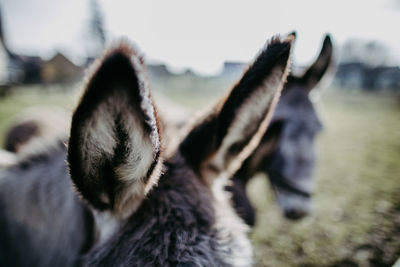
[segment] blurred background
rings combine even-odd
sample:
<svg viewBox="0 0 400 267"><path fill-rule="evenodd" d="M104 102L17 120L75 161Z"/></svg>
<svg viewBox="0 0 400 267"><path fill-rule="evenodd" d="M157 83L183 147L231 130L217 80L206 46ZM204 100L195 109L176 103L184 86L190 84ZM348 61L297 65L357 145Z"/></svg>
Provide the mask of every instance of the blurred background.
<svg viewBox="0 0 400 267"><path fill-rule="evenodd" d="M224 94L237 79L268 38L277 33L284 34L296 30L297 36L294 51L294 72L300 73L317 57L325 33L331 33L334 42L335 66L311 95L325 129L318 139L318 160L314 176L316 187L313 197L314 213L298 222L287 221L280 213L265 177L261 175L252 180L247 189L257 211L257 223L252 235L257 266L391 266L400 255L400 0L274 1L196 1L68 0L0 0L0 141L12 122L15 114L28 107L42 105L59 106L71 113L80 94L86 69L102 53L103 49L123 38L133 41L144 55L151 85L157 96L168 96L171 105L180 105L191 112L198 109Z"/></svg>

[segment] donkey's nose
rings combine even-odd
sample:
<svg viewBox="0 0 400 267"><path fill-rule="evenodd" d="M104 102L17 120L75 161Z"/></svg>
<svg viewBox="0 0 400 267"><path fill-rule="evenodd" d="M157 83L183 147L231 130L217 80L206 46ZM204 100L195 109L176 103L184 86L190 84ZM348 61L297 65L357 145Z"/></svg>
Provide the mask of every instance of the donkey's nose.
<svg viewBox="0 0 400 267"><path fill-rule="evenodd" d="M310 213L306 210L304 209L300 209L292 208L284 211L284 214L287 219L294 220L298 220L304 217Z"/></svg>

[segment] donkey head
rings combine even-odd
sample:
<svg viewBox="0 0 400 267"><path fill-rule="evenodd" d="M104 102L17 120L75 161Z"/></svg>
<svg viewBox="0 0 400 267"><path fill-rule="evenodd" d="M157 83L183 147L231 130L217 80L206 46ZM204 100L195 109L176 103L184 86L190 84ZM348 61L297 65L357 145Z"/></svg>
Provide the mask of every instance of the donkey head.
<svg viewBox="0 0 400 267"><path fill-rule="evenodd" d="M315 157L315 137L322 130L322 125L317 115L313 104L309 98L309 93L317 85L328 69L331 63L333 48L330 36L326 35L319 55L315 62L312 64L302 76L289 76L271 123L270 127L264 138L265 143L272 146L272 152L267 163L264 167L270 179L273 188L276 194L277 200L285 215L290 219L297 219L302 217L310 212L310 198L312 190L312 172L314 167Z"/></svg>
<svg viewBox="0 0 400 267"><path fill-rule="evenodd" d="M235 180L238 184L234 191L234 203L239 213L249 225L253 225L255 214L243 191L240 187L241 183L245 182L257 172L267 173L278 202L285 216L290 219L298 219L310 213L312 186L312 174L315 158L314 151L316 135L321 131L322 125L318 118L313 104L309 98L309 93L317 85L328 69L331 63L333 48L330 36L326 35L319 55L315 62L310 66L302 76L290 75L282 93L270 125L258 147L245 162L242 167L235 175Z"/></svg>
<svg viewBox="0 0 400 267"><path fill-rule="evenodd" d="M247 265L251 257L251 248L246 236L246 229L223 202L229 199L215 195L214 185L216 180L229 169L233 162L258 132L263 133L270 118L288 72L290 52L294 36L281 39L276 38L271 41L266 49L262 51L253 64L230 93L213 108L211 112L195 123L174 154L165 159L162 152L161 131L157 117L157 113L144 74L143 62L135 50L123 44L112 50L101 60L90 79L79 104L73 115L68 151L68 159L71 177L78 192L94 211L99 234L96 247L87 256L88 265L121 265L128 264L142 266L167 264L227 265ZM220 214L231 216L230 225L224 225L223 220L227 218Z"/></svg>

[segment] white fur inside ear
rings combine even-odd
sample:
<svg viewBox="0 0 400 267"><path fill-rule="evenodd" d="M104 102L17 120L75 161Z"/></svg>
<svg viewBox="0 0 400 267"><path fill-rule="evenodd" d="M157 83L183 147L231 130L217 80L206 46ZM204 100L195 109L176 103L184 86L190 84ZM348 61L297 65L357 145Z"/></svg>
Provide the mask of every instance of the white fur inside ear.
<svg viewBox="0 0 400 267"><path fill-rule="evenodd" d="M127 151L126 158L123 163L115 167L114 171L118 179L124 183L124 187L123 188L116 197L115 202L115 213L122 217L127 217L134 210L138 207L145 195L146 180L149 178L146 176L154 160L155 160L152 142L150 137L145 135L147 134L140 130L140 123L131 118L127 121L131 121L127 128L129 136L129 147L127 147Z"/></svg>
<svg viewBox="0 0 400 267"><path fill-rule="evenodd" d="M134 109L130 105L128 96L124 93L124 89L114 90L115 93L97 107L85 125L82 134L82 146L81 150L83 162L82 166L85 168L85 172L95 177L99 172L98 166L102 166L106 160L111 161L115 158L122 159L115 163L114 169L115 179L125 184L115 196L114 203L114 213L121 217L125 217L138 207L147 192L146 188L149 180L148 172L152 165L160 148L159 134L154 117L154 109L147 107L146 112L153 113L147 117L154 119L150 122L151 134L143 127L143 123ZM119 140L118 131L122 131L127 138L123 143ZM123 149L116 150L117 146L123 145ZM157 177L152 179L152 184L156 183ZM107 194L100 194L103 198L107 198ZM103 199L103 202L110 203L110 200ZM141 105L151 105L150 101ZM115 155L116 152L123 155Z"/></svg>
<svg viewBox="0 0 400 267"><path fill-rule="evenodd" d="M82 166L84 169L84 173L95 175L99 171L95 168L105 161L112 159L114 150L117 144L117 140L115 130L115 122L112 114L105 103L102 103L93 113L88 121L83 126L81 134L81 150Z"/></svg>

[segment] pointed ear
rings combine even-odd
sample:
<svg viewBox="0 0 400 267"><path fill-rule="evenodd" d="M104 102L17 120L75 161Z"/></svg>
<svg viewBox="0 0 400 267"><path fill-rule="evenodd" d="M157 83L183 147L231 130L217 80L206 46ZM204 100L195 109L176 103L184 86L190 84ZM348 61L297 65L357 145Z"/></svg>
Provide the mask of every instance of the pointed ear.
<svg viewBox="0 0 400 267"><path fill-rule="evenodd" d="M312 90L318 83L322 78L328 69L331 64L333 55L333 46L331 36L328 34L326 34L320 53L314 63L310 66L301 79L306 86L306 90Z"/></svg>
<svg viewBox="0 0 400 267"><path fill-rule="evenodd" d="M228 170L230 164L245 148L259 130L263 133L271 117L285 80L289 71L289 59L294 35L281 39L277 37L272 39L267 46L259 55L240 80L229 93L204 119L194 126L180 145L180 151L190 166L207 180L211 179L223 171Z"/></svg>
<svg viewBox="0 0 400 267"><path fill-rule="evenodd" d="M95 208L99 210L109 210L118 216L123 217L128 215L136 209L147 192L158 179L161 164L160 153L160 136L156 112L152 102L146 81L142 60L132 48L125 44L121 44L106 55L94 72L90 79L80 102L73 115L68 150L68 159L71 177L78 191L85 200Z"/></svg>

